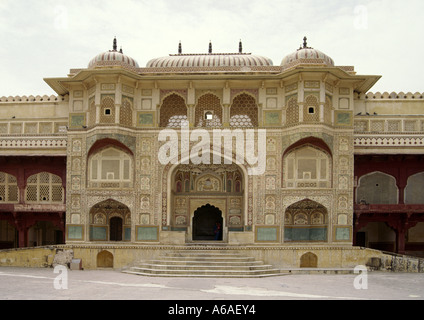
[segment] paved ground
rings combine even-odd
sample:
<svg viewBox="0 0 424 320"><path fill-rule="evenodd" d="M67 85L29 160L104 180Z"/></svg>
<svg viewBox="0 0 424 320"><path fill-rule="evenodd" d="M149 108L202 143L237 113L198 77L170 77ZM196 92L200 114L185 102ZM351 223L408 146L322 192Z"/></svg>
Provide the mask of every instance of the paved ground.
<svg viewBox="0 0 424 320"><path fill-rule="evenodd" d="M348 275L287 275L273 278L255 279L213 279L157 278L141 277L108 270L86 271L65 271L59 270L55 274L53 269L31 269L2 267L0 271L0 300L162 300L194 300L198 301L229 300L251 301L256 300L354 300L358 299L373 300L424 300L424 274L406 274L375 272L367 274L367 280L364 274L360 274L361 278L354 274ZM368 285L368 289L359 290L355 288L355 278L358 285Z"/></svg>

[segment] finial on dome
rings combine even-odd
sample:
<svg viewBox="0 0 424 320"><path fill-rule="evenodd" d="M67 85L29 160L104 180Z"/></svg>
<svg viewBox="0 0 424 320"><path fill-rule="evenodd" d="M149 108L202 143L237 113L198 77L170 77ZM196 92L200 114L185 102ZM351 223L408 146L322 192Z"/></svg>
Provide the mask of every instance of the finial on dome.
<svg viewBox="0 0 424 320"><path fill-rule="evenodd" d="M180 40L178 48L178 53L181 54L182 54L182 45Z"/></svg>
<svg viewBox="0 0 424 320"><path fill-rule="evenodd" d="M243 52L243 48L242 41L240 38L239 47L239 53L242 53Z"/></svg>
<svg viewBox="0 0 424 320"><path fill-rule="evenodd" d="M117 41L116 36L113 41L113 51L117 51Z"/></svg>
<svg viewBox="0 0 424 320"><path fill-rule="evenodd" d="M307 40L308 40L306 36L303 38L303 45L300 46L298 50L298 51L304 49L312 49L314 48L308 47Z"/></svg>
<svg viewBox="0 0 424 320"><path fill-rule="evenodd" d="M308 48L307 45L307 37L306 36L302 39L304 40L303 44L303 48Z"/></svg>
<svg viewBox="0 0 424 320"><path fill-rule="evenodd" d="M212 54L213 50L212 49L212 43L210 40L209 47L209 54Z"/></svg>
<svg viewBox="0 0 424 320"><path fill-rule="evenodd" d="M120 52L122 54L123 54L123 50L121 45L119 53Z"/></svg>

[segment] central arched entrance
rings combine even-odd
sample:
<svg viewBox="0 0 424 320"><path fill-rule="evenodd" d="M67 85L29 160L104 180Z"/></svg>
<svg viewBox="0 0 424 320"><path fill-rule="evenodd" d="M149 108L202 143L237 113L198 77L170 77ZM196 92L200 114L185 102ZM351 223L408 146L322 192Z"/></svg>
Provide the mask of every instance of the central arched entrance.
<svg viewBox="0 0 424 320"><path fill-rule="evenodd" d="M90 241L109 241L114 242L131 241L131 210L125 205L112 199L108 199L93 206L90 210Z"/></svg>
<svg viewBox="0 0 424 320"><path fill-rule="evenodd" d="M214 206L208 204L197 209L194 214L193 221L193 241L223 241L223 220L222 211ZM217 227L219 223L219 229Z"/></svg>

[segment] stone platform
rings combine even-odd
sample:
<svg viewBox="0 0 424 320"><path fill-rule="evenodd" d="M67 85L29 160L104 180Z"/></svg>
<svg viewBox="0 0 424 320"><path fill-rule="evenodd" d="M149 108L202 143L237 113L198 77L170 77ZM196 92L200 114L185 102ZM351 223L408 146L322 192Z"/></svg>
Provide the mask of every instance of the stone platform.
<svg viewBox="0 0 424 320"><path fill-rule="evenodd" d="M265 274L328 273L351 273L356 266L367 266L375 270L379 270L399 272L424 272L424 260L416 257L394 255L375 250L357 247L339 246L243 246L198 244L178 245L160 245L148 244L144 245L97 243L90 244L82 243L44 247L20 249L0 250L0 267L17 267L48 268L58 264L70 265L73 259L81 260L81 265L84 270L95 270L101 268L106 268L118 270L128 270L133 267L138 267L140 273L161 274L169 273L174 275L187 273L200 275L205 274L205 270L213 270L212 274L223 276L224 271L234 271L227 274L229 276L243 273L257 276L261 273ZM316 265L309 268L301 268L302 258L306 255L310 255L316 258Z"/></svg>

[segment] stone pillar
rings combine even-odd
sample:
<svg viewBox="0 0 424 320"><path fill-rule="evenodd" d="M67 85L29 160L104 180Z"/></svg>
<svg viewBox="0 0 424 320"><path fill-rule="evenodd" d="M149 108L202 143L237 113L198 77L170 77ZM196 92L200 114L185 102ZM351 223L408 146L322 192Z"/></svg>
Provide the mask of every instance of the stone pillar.
<svg viewBox="0 0 424 320"><path fill-rule="evenodd" d="M189 126L190 128L194 128L195 126L195 105L193 104L189 104L191 105L187 105L188 110L186 111L188 112L187 117L189 122Z"/></svg>
<svg viewBox="0 0 424 320"><path fill-rule="evenodd" d="M96 119L95 121L97 122L93 125L96 125L100 123L101 109L101 108L100 104L97 104L96 107Z"/></svg>
<svg viewBox="0 0 424 320"><path fill-rule="evenodd" d="M304 118L304 104L303 102L299 102L298 104L299 108L299 123L302 123Z"/></svg>
<svg viewBox="0 0 424 320"><path fill-rule="evenodd" d="M231 105L229 104L224 104L223 107L223 120L222 118L223 123L223 127L225 128L229 128L230 126L230 109Z"/></svg>
<svg viewBox="0 0 424 320"><path fill-rule="evenodd" d="M115 107L115 124L120 124L120 114L121 104L116 104Z"/></svg>
<svg viewBox="0 0 424 320"><path fill-rule="evenodd" d="M324 123L325 121L325 104L320 103L319 106L319 119L320 123Z"/></svg>

